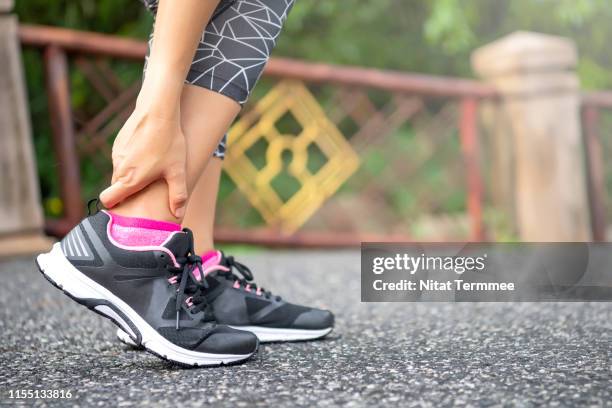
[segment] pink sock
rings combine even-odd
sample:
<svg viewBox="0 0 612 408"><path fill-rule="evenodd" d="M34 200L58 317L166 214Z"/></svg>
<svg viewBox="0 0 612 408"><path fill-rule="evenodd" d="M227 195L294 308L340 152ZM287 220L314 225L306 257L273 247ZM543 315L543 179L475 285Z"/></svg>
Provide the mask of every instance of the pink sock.
<svg viewBox="0 0 612 408"><path fill-rule="evenodd" d="M131 246L161 246L173 232L182 230L179 224L142 218L127 217L108 212L112 219L112 223L110 229L110 234L113 240L122 245Z"/></svg>
<svg viewBox="0 0 612 408"><path fill-rule="evenodd" d="M210 265L215 265L219 263L221 259L221 255L219 251L213 249L209 251L204 253L201 255L202 261L203 266Z"/></svg>

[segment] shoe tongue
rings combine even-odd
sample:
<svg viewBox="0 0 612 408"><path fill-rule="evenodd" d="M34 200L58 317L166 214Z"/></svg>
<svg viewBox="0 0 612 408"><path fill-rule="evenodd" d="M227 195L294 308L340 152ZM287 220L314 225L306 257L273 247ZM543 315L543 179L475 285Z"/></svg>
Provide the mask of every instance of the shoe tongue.
<svg viewBox="0 0 612 408"><path fill-rule="evenodd" d="M179 257L183 257L188 255L189 250L191 242L190 243L190 238L187 233L181 231L173 233L173 235L165 245L164 243L164 247L168 248L175 256Z"/></svg>

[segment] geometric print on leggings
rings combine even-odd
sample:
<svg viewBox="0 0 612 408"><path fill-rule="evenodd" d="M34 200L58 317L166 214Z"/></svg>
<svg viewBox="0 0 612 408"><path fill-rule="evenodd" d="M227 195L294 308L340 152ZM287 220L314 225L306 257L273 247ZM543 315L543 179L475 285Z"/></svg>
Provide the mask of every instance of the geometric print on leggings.
<svg viewBox="0 0 612 408"><path fill-rule="evenodd" d="M244 104L260 76L280 33L284 22L295 0L221 0L210 21L203 32L186 79L187 83L209 89L227 96L241 104ZM223 159L226 152L227 136L224 136L212 156ZM157 11L158 0L143 0L144 4L154 15ZM154 37L152 32L149 41L149 51ZM145 60L145 72L148 61L148 54Z"/></svg>
<svg viewBox="0 0 612 408"><path fill-rule="evenodd" d="M232 93L228 88L236 87L238 92L235 96L239 103L243 104L260 76L280 33L294 0L237 0L212 20L207 26L203 34L192 63L188 83L199 85L223 94Z"/></svg>

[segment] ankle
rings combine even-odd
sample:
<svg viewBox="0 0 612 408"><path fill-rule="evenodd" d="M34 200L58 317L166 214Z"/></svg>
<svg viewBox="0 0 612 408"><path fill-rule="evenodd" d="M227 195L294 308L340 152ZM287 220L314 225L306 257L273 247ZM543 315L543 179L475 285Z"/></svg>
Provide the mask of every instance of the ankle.
<svg viewBox="0 0 612 408"><path fill-rule="evenodd" d="M197 254L203 254L215 251L217 250L214 245L213 241L211 240L198 241L198 237L196 234L195 239L195 249Z"/></svg>
<svg viewBox="0 0 612 408"><path fill-rule="evenodd" d="M116 206L112 208L112 213L128 217L138 217L181 224L182 220L175 217L170 211L168 201L168 191L166 182L162 180L153 183Z"/></svg>

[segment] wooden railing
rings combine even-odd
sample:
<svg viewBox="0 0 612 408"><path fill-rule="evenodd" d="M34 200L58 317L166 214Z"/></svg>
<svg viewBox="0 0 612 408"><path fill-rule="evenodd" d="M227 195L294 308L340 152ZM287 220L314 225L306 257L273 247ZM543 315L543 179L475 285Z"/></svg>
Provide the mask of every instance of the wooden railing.
<svg viewBox="0 0 612 408"><path fill-rule="evenodd" d="M298 80L308 84L326 84L340 87L382 91L395 95L456 101L458 105L458 129L465 172L466 207L470 222L470 232L466 239L475 240L485 240L485 228L483 224L483 182L479 163L478 106L483 98L491 99L496 97L495 91L489 86L477 81L354 67L347 67L278 58L272 58L266 68L263 77ZM130 60L141 61L146 54L147 46L145 42L105 35L43 26L20 25L19 36L23 46L39 48L43 52L54 147L59 165L59 175L64 212L60 220L48 220L47 230L58 237L64 234L82 218L84 206L81 197L81 185L76 135L70 101L68 58L74 56L102 56ZM265 228L250 230L221 228L216 231L216 240L271 245L328 246L355 245L362 241L410 240L410 236L393 234L381 235L330 232L296 232L289 235L280 233L274 229ZM133 98L136 90L132 88L116 98ZM109 105L126 101L110 101Z"/></svg>
<svg viewBox="0 0 612 408"><path fill-rule="evenodd" d="M605 168L606 162L604 158L606 154L603 146L604 138L610 138L609 132L602 132L601 120L602 112L612 112L612 92L588 92L582 95L582 119L588 179L587 185L588 189L593 237L594 241L606 241L606 230L608 222L606 203L606 198L609 193L606 184L606 172Z"/></svg>

